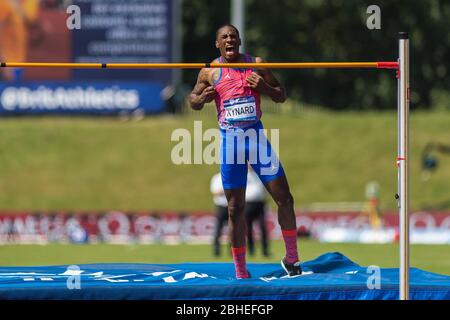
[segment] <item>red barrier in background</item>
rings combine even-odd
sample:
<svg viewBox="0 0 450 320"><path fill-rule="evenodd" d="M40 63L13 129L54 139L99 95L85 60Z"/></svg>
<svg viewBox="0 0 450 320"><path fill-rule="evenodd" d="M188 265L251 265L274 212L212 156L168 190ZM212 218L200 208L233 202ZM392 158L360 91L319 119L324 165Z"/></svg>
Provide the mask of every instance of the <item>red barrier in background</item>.
<svg viewBox="0 0 450 320"><path fill-rule="evenodd" d="M4 212L0 213L0 243L42 243L53 242L96 243L100 242L111 243L207 243L211 243L215 221L215 216L209 212L128 212L118 211L96 212ZM338 228L361 229L370 227L368 216L355 212L322 212L306 213L302 212L297 215L297 224L300 235L309 235L316 238L325 228ZM411 213L411 228L450 230L450 212L423 212ZM267 224L271 239L282 239L276 213L270 212L267 216ZM398 212L387 212L383 215L385 227L398 227ZM254 227L255 237L260 237L258 228ZM224 235L228 234L225 227Z"/></svg>

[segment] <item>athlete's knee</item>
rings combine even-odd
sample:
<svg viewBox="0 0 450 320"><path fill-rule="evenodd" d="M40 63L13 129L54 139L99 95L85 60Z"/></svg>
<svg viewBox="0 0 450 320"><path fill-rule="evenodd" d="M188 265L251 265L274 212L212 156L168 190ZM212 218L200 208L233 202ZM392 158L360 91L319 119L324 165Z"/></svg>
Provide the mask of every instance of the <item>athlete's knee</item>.
<svg viewBox="0 0 450 320"><path fill-rule="evenodd" d="M231 200L228 204L228 211L230 219L234 220L235 219L238 217L243 216L244 212L245 204L245 202Z"/></svg>
<svg viewBox="0 0 450 320"><path fill-rule="evenodd" d="M276 199L274 199L278 207L293 207L294 205L294 199L291 193L289 192L284 192L277 195Z"/></svg>

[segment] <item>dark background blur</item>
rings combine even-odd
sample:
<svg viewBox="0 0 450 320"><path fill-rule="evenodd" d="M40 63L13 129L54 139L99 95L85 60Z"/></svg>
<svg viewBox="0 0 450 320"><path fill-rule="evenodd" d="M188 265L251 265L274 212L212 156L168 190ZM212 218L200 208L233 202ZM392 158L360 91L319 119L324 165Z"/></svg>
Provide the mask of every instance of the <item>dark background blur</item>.
<svg viewBox="0 0 450 320"><path fill-rule="evenodd" d="M348 0L344 1L306 0L283 0L274 2L266 0L246 0L246 51L254 55L260 56L269 62L372 61L396 61L398 54L398 31L409 31L411 41L411 109L449 109L450 59L450 1L441 0L397 1L368 1ZM347 71L318 69L314 70L276 70L286 87L290 97L308 104L318 105L337 110L396 109L396 88L394 71L388 70L382 72L372 69L352 69ZM214 45L216 28L230 21L230 0L214 2L203 0L183 1L183 61L202 62L211 61L219 55ZM381 30L369 30L365 23L370 15L365 11L373 3L381 8ZM183 79L185 83L194 85L197 71L189 70L184 73Z"/></svg>

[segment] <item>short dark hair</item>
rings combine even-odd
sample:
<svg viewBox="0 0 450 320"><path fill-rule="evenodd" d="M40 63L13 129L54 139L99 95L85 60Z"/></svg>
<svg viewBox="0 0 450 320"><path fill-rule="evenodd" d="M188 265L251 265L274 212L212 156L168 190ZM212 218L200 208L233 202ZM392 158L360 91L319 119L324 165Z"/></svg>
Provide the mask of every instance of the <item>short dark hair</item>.
<svg viewBox="0 0 450 320"><path fill-rule="evenodd" d="M239 38L240 36L239 31L234 25L227 23L228 24L224 24L217 29L216 32L216 40L218 37L219 30L220 30L225 27L229 27L233 28L236 32Z"/></svg>

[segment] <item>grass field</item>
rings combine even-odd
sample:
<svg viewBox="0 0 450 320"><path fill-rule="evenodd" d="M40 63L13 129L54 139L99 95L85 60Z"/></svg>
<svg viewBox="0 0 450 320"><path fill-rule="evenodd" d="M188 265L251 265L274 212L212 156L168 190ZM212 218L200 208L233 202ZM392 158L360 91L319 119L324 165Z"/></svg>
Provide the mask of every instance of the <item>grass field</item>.
<svg viewBox="0 0 450 320"><path fill-rule="evenodd" d="M202 120L203 129L217 127L213 113L204 111L186 116L163 116L149 117L139 122L122 122L115 118L60 118L56 117L0 119L0 209L85 210L119 209L126 210L212 210L209 186L210 177L218 170L218 165L174 165L171 161L171 151L177 142L170 141L173 129L184 128L193 133L194 120ZM313 202L346 201L365 201L365 185L374 179L381 185L381 209L396 209L394 197L397 186L397 170L395 164L397 148L397 120L395 112L373 113L359 113L304 112L285 115L266 114L263 118L266 129L280 129L280 156L287 173L297 207ZM411 118L411 208L415 210L427 208L450 208L450 166L445 164L450 158L439 155L440 165L437 172L427 181L421 181L420 160L422 148L430 141L450 143L450 113L412 113Z"/></svg>
<svg viewBox="0 0 450 320"><path fill-rule="evenodd" d="M35 245L14 245L0 246L0 266L77 264L96 263L151 263L158 264L163 263L232 261L227 248L223 246L222 255L219 259L212 256L212 247L208 245L85 245L69 245L54 244L45 246ZM307 240L299 240L299 250L303 261L311 260L326 252L340 252L355 262L362 266L376 265L385 268L399 268L399 250L398 245L333 244L328 244ZM446 245L411 245L411 266L432 272L450 275L450 251ZM246 258L248 262L277 263L284 253L284 244L280 241L271 241L271 248L272 255L269 259L261 256L258 250L255 256Z"/></svg>

